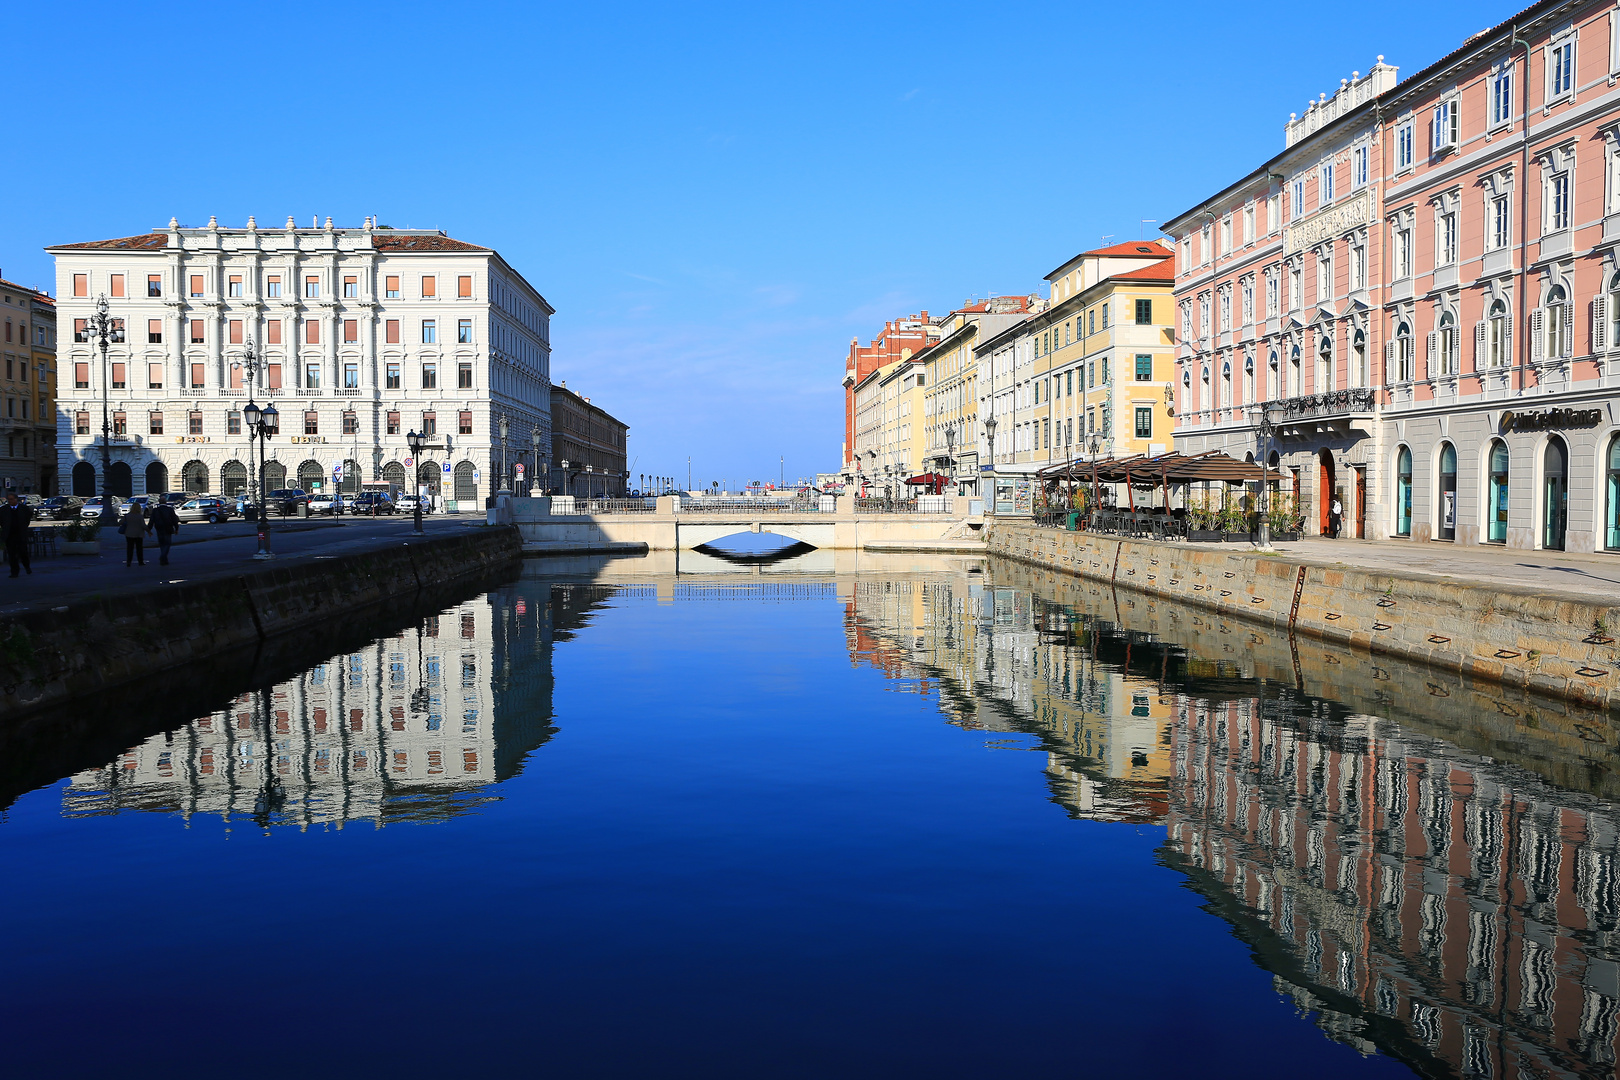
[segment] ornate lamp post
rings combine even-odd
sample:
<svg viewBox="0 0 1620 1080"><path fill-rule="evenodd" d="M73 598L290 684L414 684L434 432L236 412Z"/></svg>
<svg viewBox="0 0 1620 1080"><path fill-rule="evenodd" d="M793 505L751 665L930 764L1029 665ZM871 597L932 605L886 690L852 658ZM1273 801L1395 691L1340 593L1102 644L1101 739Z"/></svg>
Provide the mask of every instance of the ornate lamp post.
<svg viewBox="0 0 1620 1080"><path fill-rule="evenodd" d="M1282 422L1286 415L1286 410L1280 402L1270 402L1253 406L1249 412L1258 429L1258 434L1261 440L1263 477L1259 505L1259 539L1258 548L1263 551L1272 551L1269 527L1269 459L1272 441L1276 426Z"/></svg>
<svg viewBox="0 0 1620 1080"><path fill-rule="evenodd" d="M533 425L531 433L531 438L533 450L533 464L535 475L530 478L529 487L531 496L533 494L535 485L540 479L543 474L542 461L540 455L542 433L538 425ZM545 494L543 486L540 494Z"/></svg>
<svg viewBox="0 0 1620 1080"><path fill-rule="evenodd" d="M112 318L109 313L110 307L106 295L102 294L97 300L94 313L86 319L86 331L98 348L102 362L103 414L102 447L102 502L100 519L101 525L109 527L116 525L118 517L110 490L110 366L108 354L109 345L115 341L123 343L123 320Z"/></svg>
<svg viewBox="0 0 1620 1080"><path fill-rule="evenodd" d="M984 422L990 463L989 468L989 482L990 490L987 504L990 515L995 513L996 490L995 483L995 467L996 461L994 447L995 433L998 421L992 414Z"/></svg>
<svg viewBox="0 0 1620 1080"><path fill-rule="evenodd" d="M503 412L500 417L498 427L501 446L501 468L500 487L496 494L512 495L507 474L507 450L510 424L508 415Z"/></svg>
<svg viewBox="0 0 1620 1080"><path fill-rule="evenodd" d="M413 471L420 470L420 456L427 437L413 429L407 433L406 440L412 456ZM422 498L419 474L415 479L416 493L413 501L414 511L414 534L424 535L422 524Z"/></svg>
<svg viewBox="0 0 1620 1080"><path fill-rule="evenodd" d="M265 444L279 429L279 413L271 403L261 410L251 399L243 408L243 416L249 432L250 442L250 463L253 457L252 444L257 441L258 451L258 551L253 556L257 559L267 559L272 557L269 540L267 498L265 474Z"/></svg>
<svg viewBox="0 0 1620 1080"><path fill-rule="evenodd" d="M960 495L960 485L956 480L957 471L954 455L955 431L954 424L945 426L945 438L947 445L947 465L952 469L951 478L957 489L955 494Z"/></svg>

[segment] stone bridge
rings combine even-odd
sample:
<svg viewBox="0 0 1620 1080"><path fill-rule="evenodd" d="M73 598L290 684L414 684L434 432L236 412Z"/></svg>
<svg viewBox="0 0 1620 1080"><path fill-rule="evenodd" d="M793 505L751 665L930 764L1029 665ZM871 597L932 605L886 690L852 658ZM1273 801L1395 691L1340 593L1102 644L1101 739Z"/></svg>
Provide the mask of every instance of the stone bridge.
<svg viewBox="0 0 1620 1080"><path fill-rule="evenodd" d="M982 517L972 513L978 500L956 497L945 499L943 513L856 511L854 496L840 496L824 510L793 509L785 500L782 509L756 506L745 509L703 509L700 501L666 495L651 509L590 513L554 513L551 498L510 499L510 520L519 527L527 552L692 550L739 533L768 533L821 549L912 551L982 551ZM502 509L490 510L491 520L501 520Z"/></svg>

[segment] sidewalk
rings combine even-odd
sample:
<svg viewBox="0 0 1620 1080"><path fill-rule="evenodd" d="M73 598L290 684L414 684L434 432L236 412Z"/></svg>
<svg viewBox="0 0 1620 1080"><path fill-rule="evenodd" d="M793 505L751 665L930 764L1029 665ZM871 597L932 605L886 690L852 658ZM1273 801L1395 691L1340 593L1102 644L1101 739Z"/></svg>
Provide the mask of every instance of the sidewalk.
<svg viewBox="0 0 1620 1080"><path fill-rule="evenodd" d="M1291 559L1322 565L1414 577L1579 594L1582 599L1593 600L1620 595L1620 553L1610 554L1507 549L1493 546L1462 546L1447 542L1330 539L1314 537L1295 542L1274 544L1279 553ZM1233 553L1255 553L1248 545L1201 544L1188 546L1232 549Z"/></svg>
<svg viewBox="0 0 1620 1080"><path fill-rule="evenodd" d="M93 596L126 593L134 596L160 585L250 572L293 561L328 558L390 542L405 543L413 536L413 519L404 515L386 518L271 519L270 539L275 558L264 562L253 558L257 548L256 530L250 522L236 521L215 525L183 524L172 550L170 566L159 566L156 538L146 538L146 567L124 565L124 537L103 529L99 556L59 556L33 560L33 572L12 580L0 573L0 618L38 607L61 605ZM423 518L424 532L431 538L483 525L483 515L436 515Z"/></svg>

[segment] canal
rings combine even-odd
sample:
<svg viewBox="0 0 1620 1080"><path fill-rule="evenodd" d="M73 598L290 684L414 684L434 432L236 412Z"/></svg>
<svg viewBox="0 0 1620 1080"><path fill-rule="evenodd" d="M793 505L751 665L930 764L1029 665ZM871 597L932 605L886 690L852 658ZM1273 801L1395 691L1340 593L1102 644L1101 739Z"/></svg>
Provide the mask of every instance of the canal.
<svg viewBox="0 0 1620 1080"><path fill-rule="evenodd" d="M1620 842L1614 718L1287 637L1007 562L811 553L773 565L706 557L529 561L513 579L208 673L177 673L0 736L0 947L8 1074L236 1075L877 1076L1611 1077L1620 1036Z"/></svg>

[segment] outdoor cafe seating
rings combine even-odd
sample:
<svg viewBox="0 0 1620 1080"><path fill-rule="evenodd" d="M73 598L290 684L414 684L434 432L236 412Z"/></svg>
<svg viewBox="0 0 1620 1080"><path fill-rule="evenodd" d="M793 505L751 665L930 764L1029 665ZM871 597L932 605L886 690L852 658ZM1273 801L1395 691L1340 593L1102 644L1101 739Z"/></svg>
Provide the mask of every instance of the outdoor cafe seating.
<svg viewBox="0 0 1620 1080"><path fill-rule="evenodd" d="M1047 512L1037 523L1070 529L1143 539L1175 539L1187 537L1186 492L1193 484L1221 483L1237 485L1264 479L1263 467L1216 451L1197 455L1170 454L1155 456L1142 455L1060 463L1036 473L1049 492L1062 495L1067 505L1075 505L1075 491L1087 492L1089 510ZM1127 507L1103 505L1102 485L1123 486ZM1174 488L1182 488L1182 508L1173 510ZM1146 504L1137 505L1139 491Z"/></svg>

